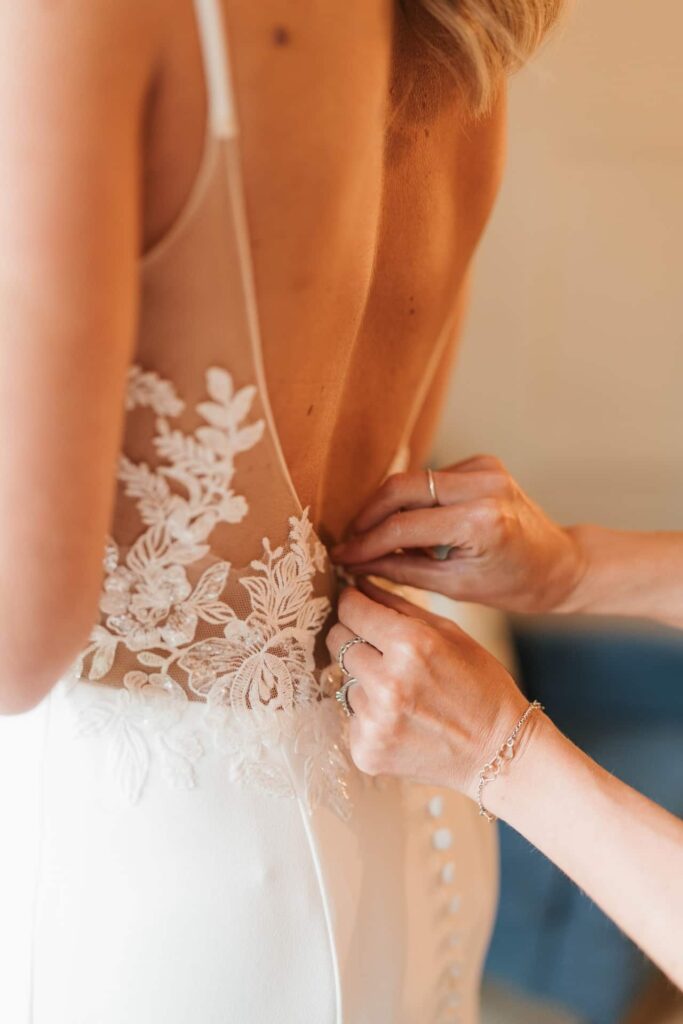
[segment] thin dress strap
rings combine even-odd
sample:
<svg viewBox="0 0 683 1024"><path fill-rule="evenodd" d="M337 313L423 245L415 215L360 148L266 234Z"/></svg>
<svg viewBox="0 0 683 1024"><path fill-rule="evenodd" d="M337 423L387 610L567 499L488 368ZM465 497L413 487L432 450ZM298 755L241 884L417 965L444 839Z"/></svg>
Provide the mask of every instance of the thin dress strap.
<svg viewBox="0 0 683 1024"><path fill-rule="evenodd" d="M223 13L220 4L220 0L194 0L197 21L204 64L211 126L214 133L220 137L230 137L237 134L236 115Z"/></svg>
<svg viewBox="0 0 683 1024"><path fill-rule="evenodd" d="M437 371L454 329L454 319L451 315L441 329L441 333L427 363L424 373L417 386L401 438L393 459L386 472L386 476L405 471L410 461L410 444L416 425L423 410L425 401L434 382Z"/></svg>
<svg viewBox="0 0 683 1024"><path fill-rule="evenodd" d="M226 27L220 0L194 0L204 60L212 130L216 137L232 140L226 147L226 159L233 218L233 225L241 274L242 290L257 387L281 470L298 512L303 513L303 506L292 478L283 450L270 399L265 371L258 305L254 279L252 251L248 225L244 186L238 142L238 118Z"/></svg>

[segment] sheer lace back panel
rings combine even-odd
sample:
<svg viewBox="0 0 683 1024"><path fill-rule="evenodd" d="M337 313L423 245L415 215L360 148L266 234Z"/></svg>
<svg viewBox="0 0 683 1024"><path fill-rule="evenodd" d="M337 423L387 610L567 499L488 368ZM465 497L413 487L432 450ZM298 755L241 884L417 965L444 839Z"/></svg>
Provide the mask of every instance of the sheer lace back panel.
<svg viewBox="0 0 683 1024"><path fill-rule="evenodd" d="M330 609L333 580L325 553L296 497L280 448L265 386L247 237L227 49L217 0L195 0L204 52L210 108L203 162L187 204L168 234L142 261L139 341L127 391L125 437L119 465L117 499L107 551L99 620L76 666L77 678L207 701L213 710L245 711L286 710L321 698L316 670L326 661L320 635Z"/></svg>

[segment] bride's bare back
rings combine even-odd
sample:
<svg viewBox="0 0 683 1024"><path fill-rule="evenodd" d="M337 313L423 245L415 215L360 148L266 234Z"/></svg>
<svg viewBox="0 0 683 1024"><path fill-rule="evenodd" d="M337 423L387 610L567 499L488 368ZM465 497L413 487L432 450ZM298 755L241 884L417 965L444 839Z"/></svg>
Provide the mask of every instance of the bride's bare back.
<svg viewBox="0 0 683 1024"><path fill-rule="evenodd" d="M0 588L0 659L9 677L21 680L17 708L37 699L71 661L91 627L102 584L102 547L113 513L127 376L139 335L141 255L166 234L185 204L201 164L206 118L205 86L192 0L104 0L96 5L79 2L3 6L0 14L0 298L4 334L0 350L0 435L12 442L0 446L0 559L6 585ZM492 202L499 175L502 119L500 104L487 119L472 124L448 75L425 57L392 2L376 0L291 7L280 0L223 0L233 54L249 225L267 375L274 413L296 490L327 538L338 535L385 472L402 440L451 314L455 326L462 307L467 266ZM420 458L436 404L432 398L412 437L414 458Z"/></svg>
<svg viewBox="0 0 683 1024"><path fill-rule="evenodd" d="M422 412L412 437L413 460L422 458L439 405L432 391L421 411L419 384L427 376L436 345L446 340L445 361L456 337L468 266L496 192L502 160L503 102L477 123L468 117L452 79L421 46L395 2L358 0L340 5L293 5L273 0L254 5L243 0L223 0L231 37L242 133L248 208L267 373L274 410L287 460L300 495L329 536L339 534L391 463L412 411ZM152 115L158 126L151 136L145 225L148 241L163 233L193 179L201 147L204 96L201 66L189 0L174 0L177 13L167 51L167 89L159 93ZM441 331L455 317L448 340Z"/></svg>

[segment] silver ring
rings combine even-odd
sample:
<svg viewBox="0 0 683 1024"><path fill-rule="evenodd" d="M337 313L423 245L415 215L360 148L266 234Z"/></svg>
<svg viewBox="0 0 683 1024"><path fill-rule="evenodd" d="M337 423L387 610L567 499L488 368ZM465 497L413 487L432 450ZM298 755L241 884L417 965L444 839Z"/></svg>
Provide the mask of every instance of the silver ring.
<svg viewBox="0 0 683 1024"><path fill-rule="evenodd" d="M340 689L335 692L335 697L347 717L352 717L355 713L348 700L348 691L352 685L359 681L353 677L349 677L345 682Z"/></svg>
<svg viewBox="0 0 683 1024"><path fill-rule="evenodd" d="M345 675L349 675L351 674L345 665L344 658L349 649L356 644L367 644L371 646L368 641L365 640L359 636L354 636L354 637L346 641L339 650L337 658L339 666Z"/></svg>
<svg viewBox="0 0 683 1024"><path fill-rule="evenodd" d="M434 474L430 466L426 469L429 492L434 505L437 506L440 504L437 494L435 479Z"/></svg>
<svg viewBox="0 0 683 1024"><path fill-rule="evenodd" d="M443 544L439 545L435 545L428 549L428 553L429 557L436 561L445 561L449 559L451 553L454 549L456 545L450 545Z"/></svg>

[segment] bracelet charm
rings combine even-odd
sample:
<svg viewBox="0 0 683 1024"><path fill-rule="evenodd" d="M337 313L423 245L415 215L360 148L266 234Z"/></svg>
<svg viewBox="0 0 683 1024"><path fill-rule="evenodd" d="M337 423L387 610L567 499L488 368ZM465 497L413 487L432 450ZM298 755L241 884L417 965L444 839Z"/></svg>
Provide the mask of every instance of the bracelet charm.
<svg viewBox="0 0 683 1024"><path fill-rule="evenodd" d="M488 822L496 822L496 816L490 813L485 809L482 798L484 786L497 778L506 761L512 760L514 756L516 743L519 735L533 712L539 710L543 711L544 707L539 701L535 700L528 707L513 729L510 735L491 760L482 769L479 774L478 795L479 815L484 817Z"/></svg>

